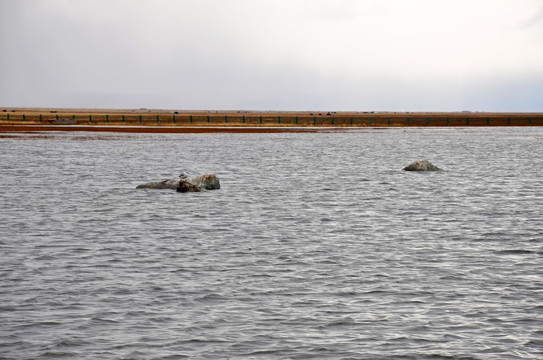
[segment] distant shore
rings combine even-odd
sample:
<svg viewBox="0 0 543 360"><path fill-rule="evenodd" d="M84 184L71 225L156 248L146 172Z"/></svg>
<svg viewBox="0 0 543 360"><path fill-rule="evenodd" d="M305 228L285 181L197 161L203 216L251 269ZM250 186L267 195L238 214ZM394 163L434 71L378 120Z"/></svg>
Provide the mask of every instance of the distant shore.
<svg viewBox="0 0 543 360"><path fill-rule="evenodd" d="M342 111L261 111L239 110L169 110L147 109L82 109L60 108L24 108L0 107L0 131L102 131L179 133L188 132L273 132L296 131L302 132L321 131L325 128L394 127L436 127L459 126L543 126L543 113L507 113L485 112L385 112L363 111L358 112Z"/></svg>

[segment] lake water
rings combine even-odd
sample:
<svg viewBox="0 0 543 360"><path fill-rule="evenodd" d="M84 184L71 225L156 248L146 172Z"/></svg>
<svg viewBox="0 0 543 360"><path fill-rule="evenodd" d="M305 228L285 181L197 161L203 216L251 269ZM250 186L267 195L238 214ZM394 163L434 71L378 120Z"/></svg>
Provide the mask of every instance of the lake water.
<svg viewBox="0 0 543 360"><path fill-rule="evenodd" d="M543 359L543 127L498 128L381 128L308 133L252 134L126 134L93 132L21 134L0 138L0 359L523 359ZM175 177L184 172L194 174L215 173L221 180L221 190L180 194L172 190L134 189L138 184ZM426 173L402 172L402 168L415 160L429 160L446 171Z"/></svg>

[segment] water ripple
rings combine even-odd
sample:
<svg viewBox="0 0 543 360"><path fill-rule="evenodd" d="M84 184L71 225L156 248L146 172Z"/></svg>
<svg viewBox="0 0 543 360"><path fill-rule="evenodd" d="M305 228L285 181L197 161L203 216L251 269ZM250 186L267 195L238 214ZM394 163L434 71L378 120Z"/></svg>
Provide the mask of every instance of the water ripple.
<svg viewBox="0 0 543 360"><path fill-rule="evenodd" d="M543 277L541 273L543 213L541 162L534 154L542 153L540 128L422 129L414 128L307 134L189 134L130 135L106 134L98 139L80 134L2 139L0 249L1 335L0 358L157 359L304 359L541 359ZM181 171L217 173L221 180L221 190L190 194L134 189L138 183L175 176ZM400 170L412 161L426 158L446 170L438 173L408 173Z"/></svg>

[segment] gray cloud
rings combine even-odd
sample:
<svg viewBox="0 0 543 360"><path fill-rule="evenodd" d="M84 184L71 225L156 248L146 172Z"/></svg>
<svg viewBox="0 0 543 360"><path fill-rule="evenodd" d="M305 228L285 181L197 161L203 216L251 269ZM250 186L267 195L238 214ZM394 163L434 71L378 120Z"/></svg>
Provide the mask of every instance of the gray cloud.
<svg viewBox="0 0 543 360"><path fill-rule="evenodd" d="M538 11L528 18L518 23L515 27L515 28L520 30L525 29L527 29L537 25L543 23L543 7L541 7Z"/></svg>
<svg viewBox="0 0 543 360"><path fill-rule="evenodd" d="M464 21L462 9L473 3L460 1L457 7L421 0L408 3L394 0L383 1L235 0L230 1L206 0L199 1L83 0L76 3L60 0L9 0L0 3L0 45L3 54L0 58L0 106L31 106L218 109L274 109L399 110L510 109L543 107L531 94L541 90L538 84L527 80L543 77L543 51L534 42L537 38L537 28L532 26L524 32L505 33L498 25L503 18L490 18L478 23ZM494 90L516 82L526 84L516 88L524 97L503 95L512 93ZM490 3L484 0L478 11Z"/></svg>

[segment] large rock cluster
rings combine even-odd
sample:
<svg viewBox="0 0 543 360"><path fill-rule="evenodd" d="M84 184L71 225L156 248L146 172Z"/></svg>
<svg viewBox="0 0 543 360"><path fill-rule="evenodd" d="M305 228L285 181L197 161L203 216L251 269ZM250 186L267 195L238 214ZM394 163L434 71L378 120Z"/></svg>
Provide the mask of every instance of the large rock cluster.
<svg viewBox="0 0 543 360"><path fill-rule="evenodd" d="M139 185L135 188L167 189L174 189L179 192L198 192L202 190L209 190L220 189L220 182L217 176L213 174L205 174L207 175L195 176L189 176L183 175L179 177L158 182L151 182Z"/></svg>

